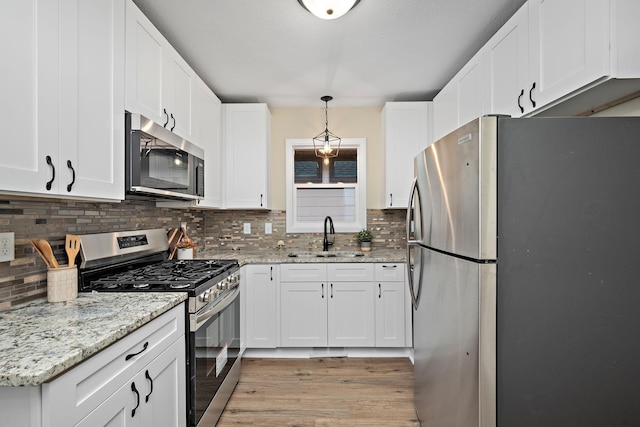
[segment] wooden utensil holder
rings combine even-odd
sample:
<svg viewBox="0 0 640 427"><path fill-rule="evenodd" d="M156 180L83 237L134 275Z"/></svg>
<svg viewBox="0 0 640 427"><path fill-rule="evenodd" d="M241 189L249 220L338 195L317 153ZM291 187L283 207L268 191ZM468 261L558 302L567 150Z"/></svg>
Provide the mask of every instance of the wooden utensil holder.
<svg viewBox="0 0 640 427"><path fill-rule="evenodd" d="M78 288L77 266L70 267L67 265L62 265L58 268L52 268L47 270L47 298L48 302L63 302L77 298Z"/></svg>

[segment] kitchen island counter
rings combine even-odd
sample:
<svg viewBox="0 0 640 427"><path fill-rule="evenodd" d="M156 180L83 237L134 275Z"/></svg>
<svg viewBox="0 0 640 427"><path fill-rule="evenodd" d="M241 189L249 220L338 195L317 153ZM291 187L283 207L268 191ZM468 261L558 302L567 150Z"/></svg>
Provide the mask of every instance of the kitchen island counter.
<svg viewBox="0 0 640 427"><path fill-rule="evenodd" d="M77 299L59 303L50 303L44 298L32 301L0 312L0 387L9 386L36 386L48 381L100 351L184 301L187 297L186 293L177 292L111 293L80 293Z"/></svg>

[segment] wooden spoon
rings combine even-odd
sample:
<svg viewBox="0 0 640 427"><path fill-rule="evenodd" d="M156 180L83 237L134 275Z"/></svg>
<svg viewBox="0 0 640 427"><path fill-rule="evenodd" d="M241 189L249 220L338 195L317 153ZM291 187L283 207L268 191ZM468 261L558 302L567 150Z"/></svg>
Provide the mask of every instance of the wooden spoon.
<svg viewBox="0 0 640 427"><path fill-rule="evenodd" d="M59 268L59 265L54 255L50 245L48 241L43 239L36 240L38 246L43 254L49 261L51 268Z"/></svg>
<svg viewBox="0 0 640 427"><path fill-rule="evenodd" d="M80 248L80 236L67 234L65 241L65 250L67 254L69 267L75 267L75 259L77 255Z"/></svg>
<svg viewBox="0 0 640 427"><path fill-rule="evenodd" d="M50 262L41 250L36 240L32 239L30 239L30 242L37 252L41 257L45 263L48 268L52 268Z"/></svg>

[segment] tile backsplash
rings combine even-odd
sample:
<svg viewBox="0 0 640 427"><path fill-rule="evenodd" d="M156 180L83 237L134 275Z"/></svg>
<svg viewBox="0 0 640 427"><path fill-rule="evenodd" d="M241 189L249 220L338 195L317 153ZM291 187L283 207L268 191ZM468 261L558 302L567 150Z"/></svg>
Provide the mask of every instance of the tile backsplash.
<svg viewBox="0 0 640 427"><path fill-rule="evenodd" d="M47 239L51 244L57 259L62 265L67 263L64 246L65 234L83 234L153 228L178 228L182 222L187 223L187 232L196 244L198 250L206 250L210 253L234 250L243 251L271 250L277 246L278 241L283 241L287 249L305 250L322 248L322 232L291 234L285 232L285 211L243 211L159 208L152 201L128 200L118 203L88 202L41 198L11 197L0 197L0 232L15 231L15 260L8 262L0 262L0 310L35 298L46 296L46 266L28 242L32 238ZM404 247L405 210L368 210L368 228L374 231L374 246L400 249ZM355 250L357 246L353 233L341 233L337 229L335 250ZM251 222L251 235L243 234L243 224ZM272 234L265 234L264 223L272 223Z"/></svg>

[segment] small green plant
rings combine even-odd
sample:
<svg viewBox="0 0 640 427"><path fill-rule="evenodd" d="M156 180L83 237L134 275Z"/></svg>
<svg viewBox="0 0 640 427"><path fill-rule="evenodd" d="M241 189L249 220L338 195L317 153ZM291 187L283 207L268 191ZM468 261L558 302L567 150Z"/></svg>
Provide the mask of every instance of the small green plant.
<svg viewBox="0 0 640 427"><path fill-rule="evenodd" d="M373 235L371 231L366 229L363 229L356 234L356 237L357 241L362 242L371 242L373 238Z"/></svg>

